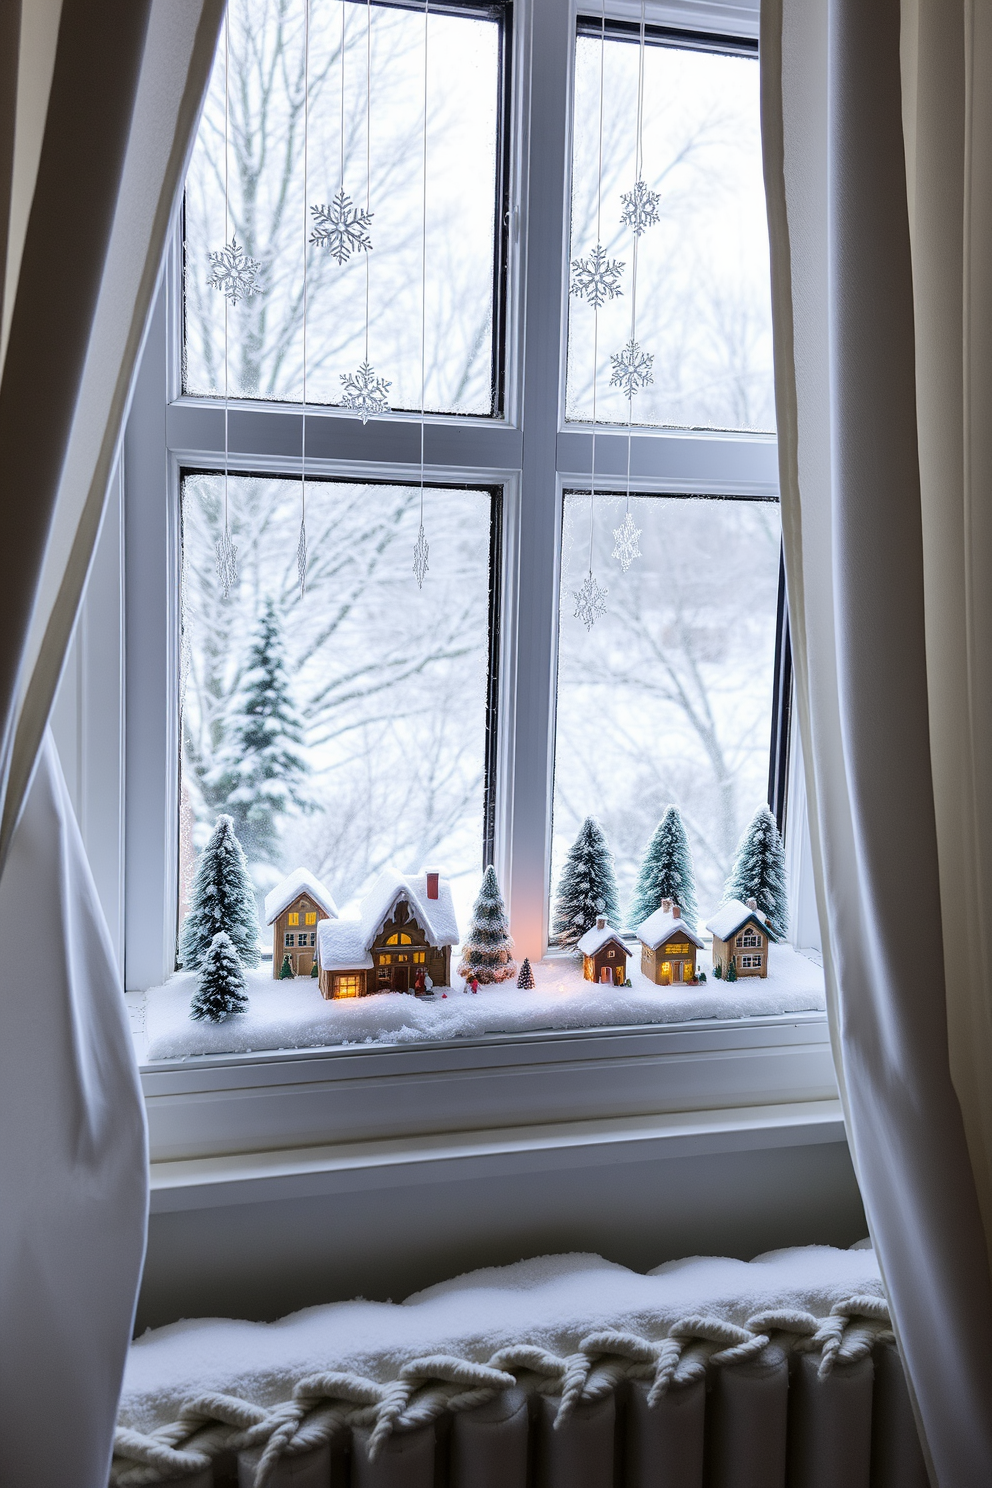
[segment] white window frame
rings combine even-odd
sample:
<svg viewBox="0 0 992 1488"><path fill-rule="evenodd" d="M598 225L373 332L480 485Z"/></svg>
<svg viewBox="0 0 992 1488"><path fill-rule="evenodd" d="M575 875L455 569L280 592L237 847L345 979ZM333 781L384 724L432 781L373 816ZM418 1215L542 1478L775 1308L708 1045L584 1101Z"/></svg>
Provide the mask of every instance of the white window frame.
<svg viewBox="0 0 992 1488"><path fill-rule="evenodd" d="M799 1015L677 1027L498 1036L406 1049L334 1049L158 1062L143 1069L153 1157L166 1164L221 1160L252 1150L311 1150L315 1143L368 1141L507 1125L547 1132L547 1123L657 1121L669 1113L716 1111L721 1131L737 1110L793 1113L796 1102L837 1132L836 1092L823 1015ZM590 427L564 421L571 87L577 15L600 11L572 0L514 0L505 409L499 418L430 416L426 427L427 479L503 486L503 531L495 857L520 952L540 955L547 945L561 524L564 490L589 489ZM57 733L91 854L102 851L99 881L135 1001L174 969L177 903L179 471L217 467L224 451L222 401L182 395L180 261L177 225L149 327L123 444L124 540L112 501L94 571L119 581L90 586L56 712ZM631 464L636 492L767 497L777 495L777 455L773 435L643 429L633 435ZM339 410L307 406L308 474L361 480L419 478L419 417L394 413L365 426ZM228 468L300 476L300 410L247 402L231 404ZM787 839L796 946L818 946L801 758L793 730ZM648 1L647 20L729 36L757 36L757 9L698 0ZM627 433L598 426L596 490L625 489ZM640 1L607 0L607 17L639 18ZM105 706L85 712L77 696L102 686ZM127 679L116 715L107 705L112 674L119 700L123 652ZM98 821L124 824L115 836L85 826Z"/></svg>

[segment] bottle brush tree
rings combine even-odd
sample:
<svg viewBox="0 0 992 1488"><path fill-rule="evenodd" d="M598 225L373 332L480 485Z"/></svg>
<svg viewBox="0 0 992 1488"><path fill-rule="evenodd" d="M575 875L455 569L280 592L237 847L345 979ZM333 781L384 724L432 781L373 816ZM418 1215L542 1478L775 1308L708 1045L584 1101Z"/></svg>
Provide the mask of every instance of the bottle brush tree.
<svg viewBox="0 0 992 1488"><path fill-rule="evenodd" d="M614 860L601 826L593 816L585 819L576 839L569 851L559 879L555 901L552 936L561 946L574 947L585 932L594 926L598 916L603 916L616 928L620 922Z"/></svg>
<svg viewBox="0 0 992 1488"><path fill-rule="evenodd" d="M494 868L490 865L485 871L478 897L473 908L472 920L462 947L462 956L458 974L467 979L473 976L482 984L504 982L516 974L517 966L511 955L513 944L504 903Z"/></svg>
<svg viewBox="0 0 992 1488"><path fill-rule="evenodd" d="M228 935L243 965L254 968L259 962L259 935L256 904L244 854L229 816L223 815L218 820L207 844L197 860L191 892L191 905L182 926L179 944L179 960L186 969L196 969L210 948L215 936L222 931Z"/></svg>
<svg viewBox="0 0 992 1488"><path fill-rule="evenodd" d="M728 964L726 978L726 982L736 982L738 975L736 967L735 957L731 954Z"/></svg>
<svg viewBox="0 0 992 1488"><path fill-rule="evenodd" d="M694 929L698 918L695 879L690 850L680 811L677 806L670 806L659 823L646 850L640 867L628 916L629 928L634 931L659 908L664 898L678 903L685 921Z"/></svg>
<svg viewBox="0 0 992 1488"><path fill-rule="evenodd" d="M529 958L525 956L521 963L517 983L518 989L532 990L535 986L535 982L531 965Z"/></svg>
<svg viewBox="0 0 992 1488"><path fill-rule="evenodd" d="M288 954L285 953L279 974L279 979L292 979L294 974Z"/></svg>
<svg viewBox="0 0 992 1488"><path fill-rule="evenodd" d="M789 921L784 848L775 819L768 806L758 809L741 839L734 865L724 891L724 900L737 899L746 904L749 898L753 898L776 938L785 939Z"/></svg>
<svg viewBox="0 0 992 1488"><path fill-rule="evenodd" d="M214 936L200 965L196 992L191 1002L190 1015L192 1019L221 1023L233 1014L246 1011L249 1005L245 989L245 979L240 958L230 936L223 930Z"/></svg>

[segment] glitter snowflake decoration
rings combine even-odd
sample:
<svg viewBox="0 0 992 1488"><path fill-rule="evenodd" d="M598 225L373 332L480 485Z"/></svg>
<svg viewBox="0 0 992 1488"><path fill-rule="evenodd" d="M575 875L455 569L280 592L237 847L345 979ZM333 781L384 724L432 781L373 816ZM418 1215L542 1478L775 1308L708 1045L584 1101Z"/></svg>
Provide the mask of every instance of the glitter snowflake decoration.
<svg viewBox="0 0 992 1488"><path fill-rule="evenodd" d="M249 255L236 241L236 236L232 235L231 241L222 250L209 252L211 271L207 281L209 286L220 290L234 306L241 300L250 298L263 291L260 283L261 263Z"/></svg>
<svg viewBox="0 0 992 1488"><path fill-rule="evenodd" d="M610 260L602 244L597 244L589 258L572 260L572 272L571 293L597 308L607 301L621 296L623 292L620 281L625 265L622 261Z"/></svg>
<svg viewBox="0 0 992 1488"><path fill-rule="evenodd" d="M326 248L339 265L345 264L353 252L371 252L372 244L369 229L374 213L357 208L342 187L337 193L330 205L313 205L310 209L314 219L314 229L309 239L310 243Z"/></svg>
<svg viewBox="0 0 992 1488"><path fill-rule="evenodd" d="M344 391L342 405L357 412L365 425L370 418L390 410L387 393L392 381L377 377L371 365L367 361L362 363L357 372L340 375Z"/></svg>
<svg viewBox="0 0 992 1488"><path fill-rule="evenodd" d="M656 225L660 220L659 206L660 194L650 190L643 179L638 179L633 189L629 192L622 194L623 211L621 217L621 224L630 228L638 238L647 228Z"/></svg>
<svg viewBox="0 0 992 1488"><path fill-rule="evenodd" d="M296 557L297 557L298 578L301 598L305 595L308 555L305 519L301 519L299 539Z"/></svg>
<svg viewBox="0 0 992 1488"><path fill-rule="evenodd" d="M642 530L637 528L628 510L622 523L614 532L615 545L612 557L620 562L622 570L626 573L634 559L642 557L639 546L639 538Z"/></svg>
<svg viewBox="0 0 992 1488"><path fill-rule="evenodd" d="M226 601L238 580L237 549L232 540L227 525L215 546L217 574L221 584L223 596Z"/></svg>
<svg viewBox="0 0 992 1488"><path fill-rule="evenodd" d="M413 571L417 579L418 587L422 588L429 565L429 545L427 541L424 526L421 524L416 545L414 549Z"/></svg>
<svg viewBox="0 0 992 1488"><path fill-rule="evenodd" d="M609 386L621 388L629 400L639 390L653 383L653 354L644 352L635 340L631 339L620 352L611 355L612 369Z"/></svg>
<svg viewBox="0 0 992 1488"><path fill-rule="evenodd" d="M606 598L609 589L600 585L590 571L578 590L572 592L575 602L574 618L581 620L589 631L597 619L607 613Z"/></svg>

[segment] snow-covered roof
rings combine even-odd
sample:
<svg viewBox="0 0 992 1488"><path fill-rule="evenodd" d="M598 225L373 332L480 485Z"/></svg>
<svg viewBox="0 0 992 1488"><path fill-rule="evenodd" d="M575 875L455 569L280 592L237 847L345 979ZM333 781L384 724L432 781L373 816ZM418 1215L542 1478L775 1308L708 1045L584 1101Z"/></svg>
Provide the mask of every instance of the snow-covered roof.
<svg viewBox="0 0 992 1488"><path fill-rule="evenodd" d="M338 918L323 920L318 927L318 961L321 969L331 971L346 971L372 968L373 962L365 944L363 925L359 918Z"/></svg>
<svg viewBox="0 0 992 1488"><path fill-rule="evenodd" d="M385 868L372 886L363 901L359 913L366 950L372 945L383 924L389 917L398 901L406 899L413 915L424 930L428 943L438 948L458 943L459 935L449 880L438 877L438 898L427 898L427 872L408 877L391 868Z"/></svg>
<svg viewBox="0 0 992 1488"><path fill-rule="evenodd" d="M690 939L697 948L702 948L703 943L681 916L674 916L670 910L659 907L637 929L637 936L643 944L654 950L675 934Z"/></svg>
<svg viewBox="0 0 992 1488"><path fill-rule="evenodd" d="M771 939L775 938L766 921L763 913L759 910L750 908L739 900L733 899L720 907L706 927L718 940L727 941L750 919L754 919Z"/></svg>
<svg viewBox="0 0 992 1488"><path fill-rule="evenodd" d="M615 940L627 955L628 950L618 932L608 924L602 927L592 926L580 939L577 944L577 948L582 954L592 956L604 946L609 940Z"/></svg>
<svg viewBox="0 0 992 1488"><path fill-rule="evenodd" d="M297 868L272 889L266 896L264 904L266 924L272 924L300 894L307 893L328 916L337 917L338 911L332 896L323 884L305 868Z"/></svg>

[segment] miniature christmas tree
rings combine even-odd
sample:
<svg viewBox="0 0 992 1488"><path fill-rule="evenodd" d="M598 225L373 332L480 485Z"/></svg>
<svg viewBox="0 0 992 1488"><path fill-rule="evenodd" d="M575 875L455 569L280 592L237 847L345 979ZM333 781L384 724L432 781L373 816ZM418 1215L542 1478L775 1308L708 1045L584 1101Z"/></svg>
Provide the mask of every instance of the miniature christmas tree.
<svg viewBox="0 0 992 1488"><path fill-rule="evenodd" d="M232 1014L247 1011L248 999L245 993L245 980L240 959L230 936L221 930L213 938L200 966L197 991L191 1002L190 1017L195 1020L205 1020L215 1023L223 1022Z"/></svg>
<svg viewBox="0 0 992 1488"><path fill-rule="evenodd" d="M734 955L730 956L726 976L726 982L736 982L738 975Z"/></svg>
<svg viewBox="0 0 992 1488"><path fill-rule="evenodd" d="M741 839L732 871L725 887L724 900L737 899L744 904L752 897L763 914L774 936L783 940L787 935L789 918L783 843L774 816L766 805L758 810Z"/></svg>
<svg viewBox="0 0 992 1488"><path fill-rule="evenodd" d="M694 873L689 847L679 808L670 805L660 822L647 848L640 868L628 917L630 929L635 932L644 921L659 908L664 898L679 904L683 919L694 929L698 918Z"/></svg>
<svg viewBox="0 0 992 1488"><path fill-rule="evenodd" d="M312 979L317 979L319 975L318 960L315 954L313 961L312 967L310 975Z"/></svg>
<svg viewBox="0 0 992 1488"><path fill-rule="evenodd" d="M528 957L524 957L520 967L517 983L519 989L531 990L535 988L535 983L531 964Z"/></svg>
<svg viewBox="0 0 992 1488"><path fill-rule="evenodd" d="M620 924L614 861L604 834L597 820L591 816L586 818L568 854L559 880L556 897L552 936L561 946L574 947L584 933L595 925L598 916L603 915L612 926Z"/></svg>
<svg viewBox="0 0 992 1488"><path fill-rule="evenodd" d="M458 974L467 979L474 976L482 984L497 983L509 980L517 971L517 965L510 955L514 943L510 935L505 907L494 868L490 865L485 872L479 894L474 906L471 924L462 947L462 959L458 969Z"/></svg>
<svg viewBox="0 0 992 1488"><path fill-rule="evenodd" d="M191 892L191 906L182 926L179 945L179 960L186 969L196 969L208 951L216 934L222 930L228 934L241 961L246 966L257 966L259 959L257 909L243 851L233 829L231 818L225 815L219 818L212 834L196 865Z"/></svg>
<svg viewBox="0 0 992 1488"><path fill-rule="evenodd" d="M279 979L290 979L295 976L287 953L283 959L279 974Z"/></svg>

